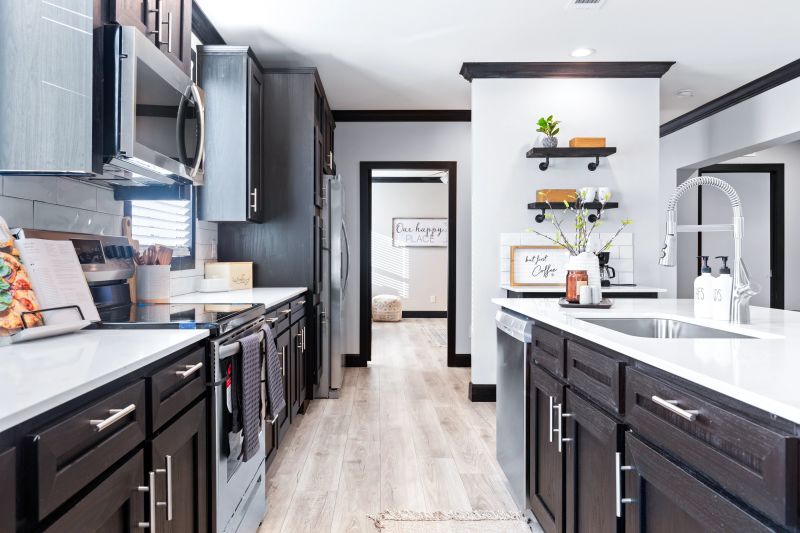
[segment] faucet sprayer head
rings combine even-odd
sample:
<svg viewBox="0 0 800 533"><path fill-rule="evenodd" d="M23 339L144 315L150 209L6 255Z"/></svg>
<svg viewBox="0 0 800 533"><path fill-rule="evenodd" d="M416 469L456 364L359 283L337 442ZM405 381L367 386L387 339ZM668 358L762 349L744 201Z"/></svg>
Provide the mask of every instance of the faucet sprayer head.
<svg viewBox="0 0 800 533"><path fill-rule="evenodd" d="M677 242L676 235L667 233L665 236L665 242L660 255L659 264L663 266L671 267L675 266L676 244Z"/></svg>

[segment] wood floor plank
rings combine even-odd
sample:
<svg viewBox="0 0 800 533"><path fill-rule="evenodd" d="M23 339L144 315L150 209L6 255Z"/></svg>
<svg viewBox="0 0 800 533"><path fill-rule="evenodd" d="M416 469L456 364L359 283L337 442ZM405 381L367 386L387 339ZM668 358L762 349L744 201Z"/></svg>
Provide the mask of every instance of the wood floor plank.
<svg viewBox="0 0 800 533"><path fill-rule="evenodd" d="M347 368L339 399L313 400L306 414L297 418L284 438L267 476L268 513L258 533L301 532L377 532L367 515L390 509L418 511L474 510L515 510L505 479L495 459L495 409L493 403L471 403L467 397L470 369L446 367L446 348L437 345L429 328L444 328L445 319L405 319L399 323L376 323L373 332L373 358L368 368ZM482 522L387 522L384 533L526 533L530 530L522 521Z"/></svg>

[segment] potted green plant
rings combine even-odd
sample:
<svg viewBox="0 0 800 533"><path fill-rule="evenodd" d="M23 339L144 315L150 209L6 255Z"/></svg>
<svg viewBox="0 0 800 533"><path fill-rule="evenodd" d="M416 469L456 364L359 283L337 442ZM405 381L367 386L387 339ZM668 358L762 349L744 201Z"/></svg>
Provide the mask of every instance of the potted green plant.
<svg viewBox="0 0 800 533"><path fill-rule="evenodd" d="M561 121L553 120L553 115L546 118L542 117L537 122L538 127L536 131L544 134L545 136L542 145L546 148L555 148L558 144L558 139L555 137L560 131L559 125Z"/></svg>

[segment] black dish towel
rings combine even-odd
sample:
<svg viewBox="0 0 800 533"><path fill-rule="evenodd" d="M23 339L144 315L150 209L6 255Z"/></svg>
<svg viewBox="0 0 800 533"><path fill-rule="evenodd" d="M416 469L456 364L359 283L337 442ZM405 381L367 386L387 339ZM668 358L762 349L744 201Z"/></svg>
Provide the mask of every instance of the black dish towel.
<svg viewBox="0 0 800 533"><path fill-rule="evenodd" d="M282 371L282 365L280 356L278 353L272 330L267 324L263 328L267 348L266 361L266 370L267 392L269 403L269 414L271 418L275 418L278 414L286 408Z"/></svg>
<svg viewBox="0 0 800 533"><path fill-rule="evenodd" d="M241 371L238 376L241 394L242 449L243 461L247 461L258 454L259 447L258 435L261 429L261 418L260 414L261 404L261 360L260 335L256 333L239 340L241 347Z"/></svg>

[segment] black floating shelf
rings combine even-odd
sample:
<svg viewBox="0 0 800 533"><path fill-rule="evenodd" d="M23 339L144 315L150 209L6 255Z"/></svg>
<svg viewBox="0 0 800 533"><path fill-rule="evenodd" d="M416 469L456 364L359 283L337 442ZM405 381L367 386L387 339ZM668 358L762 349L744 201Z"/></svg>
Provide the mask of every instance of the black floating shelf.
<svg viewBox="0 0 800 533"><path fill-rule="evenodd" d="M595 161L588 163L588 169L593 172L599 165L599 159L616 153L617 149L614 147L590 148L573 148L569 147L559 148L554 148L534 147L527 152L526 157L544 159L546 160L538 165L541 171L548 170L551 158L594 158Z"/></svg>
<svg viewBox="0 0 800 533"><path fill-rule="evenodd" d="M555 210L564 210L568 207L562 202L535 202L528 204L528 209L533 210L541 210L541 213L535 216L536 222L540 223L545 220L545 213L548 209ZM586 209L596 211L596 214L591 214L588 216L589 222L593 223L599 219L601 210L618 208L618 202L607 202L604 204L601 202L587 202L581 205ZM576 202L570 202L569 206L573 208L576 207Z"/></svg>

